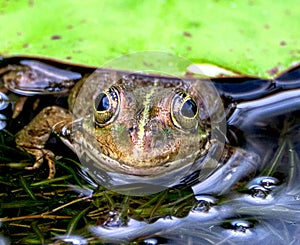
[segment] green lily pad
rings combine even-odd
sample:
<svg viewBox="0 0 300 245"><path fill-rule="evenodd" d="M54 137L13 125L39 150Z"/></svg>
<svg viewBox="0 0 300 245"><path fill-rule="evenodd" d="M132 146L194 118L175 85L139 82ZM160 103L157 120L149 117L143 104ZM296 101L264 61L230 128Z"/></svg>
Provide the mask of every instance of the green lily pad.
<svg viewBox="0 0 300 245"><path fill-rule="evenodd" d="M145 50L170 52L184 57L196 63L211 63L244 74L268 78L273 77L300 60L300 29L298 25L300 18L299 0L275 1L252 0L244 1L221 1L213 0L201 1L197 0L191 1L154 0L150 1L136 1L132 0L120 1L107 0L103 1L93 0L77 1L71 0L49 1L11 1L1 0L0 5L0 52L1 56L24 55L43 56L87 65L100 66L109 60L128 53Z"/></svg>

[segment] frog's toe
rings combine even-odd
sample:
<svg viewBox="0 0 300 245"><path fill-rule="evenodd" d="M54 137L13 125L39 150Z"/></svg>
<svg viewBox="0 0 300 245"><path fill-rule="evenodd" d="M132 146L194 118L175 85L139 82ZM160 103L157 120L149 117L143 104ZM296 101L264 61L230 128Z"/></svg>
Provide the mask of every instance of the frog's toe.
<svg viewBox="0 0 300 245"><path fill-rule="evenodd" d="M13 113L12 118L14 119L18 117L19 115L23 110L24 105L28 98L29 97L21 96L20 96L17 101L13 109Z"/></svg>
<svg viewBox="0 0 300 245"><path fill-rule="evenodd" d="M48 179L50 179L54 178L56 172L55 163L53 159L54 159L53 154L51 151L52 155L48 154L45 155L45 159L47 160L49 168L49 172Z"/></svg>
<svg viewBox="0 0 300 245"><path fill-rule="evenodd" d="M30 149L30 152L28 149L28 152L36 156L36 160L33 166L27 167L25 167L25 169L30 170L34 170L39 168L43 163L44 159L47 160L49 168L49 172L48 179L52 179L55 175L56 172L54 160L55 155L50 150L42 149L44 150L36 149Z"/></svg>
<svg viewBox="0 0 300 245"><path fill-rule="evenodd" d="M35 156L36 160L33 166L27 167L25 167L25 169L30 170L34 170L39 168L43 163L43 152L41 150L37 149L25 149L27 152Z"/></svg>

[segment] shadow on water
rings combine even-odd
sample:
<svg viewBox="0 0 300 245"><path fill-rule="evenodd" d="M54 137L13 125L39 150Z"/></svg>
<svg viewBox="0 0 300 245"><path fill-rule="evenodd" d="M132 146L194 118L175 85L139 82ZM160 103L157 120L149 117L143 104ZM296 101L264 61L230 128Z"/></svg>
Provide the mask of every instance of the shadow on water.
<svg viewBox="0 0 300 245"><path fill-rule="evenodd" d="M33 157L15 148L14 134L27 123L35 113L30 109L26 112L22 112L16 121L7 121L6 129L0 131L0 168L1 172L0 183L0 228L1 232L0 243L7 244L8 240L14 243L78 244L101 243L117 244L121 243L150 244L300 244L300 216L300 164L299 160L300 146L300 69L294 69L271 81L246 78L230 79L218 79L214 81L221 95L225 96L225 105L232 105L228 111L228 138L231 144L238 146L249 152L255 152L260 158L254 167L247 164L247 159L239 159L239 164L229 169L223 168L205 182L171 188L150 196L138 197L121 195L99 186L82 170L75 155L61 144L55 136L49 141L49 148L53 147L58 156L64 156L57 159L57 175L54 179L45 180L48 168L44 167L33 172L24 170L24 166L32 165ZM24 106L31 108L36 99L30 98ZM9 119L12 113L10 107L3 111ZM50 102L47 98L38 105L42 108ZM244 170L248 174L241 179L237 178ZM60 97L55 100L61 104L64 98Z"/></svg>

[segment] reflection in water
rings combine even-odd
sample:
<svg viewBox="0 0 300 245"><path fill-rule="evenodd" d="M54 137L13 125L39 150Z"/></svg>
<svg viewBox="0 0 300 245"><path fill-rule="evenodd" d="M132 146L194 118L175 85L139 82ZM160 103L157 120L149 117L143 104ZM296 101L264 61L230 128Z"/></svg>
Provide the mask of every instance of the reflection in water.
<svg viewBox="0 0 300 245"><path fill-rule="evenodd" d="M0 93L0 110L3 110L7 108L9 104L9 99L6 94L5 94L1 92Z"/></svg>
<svg viewBox="0 0 300 245"><path fill-rule="evenodd" d="M85 238L80 236L74 235L67 235L63 236L58 236L53 240L57 240L59 242L64 242L66 244L71 244L75 245L76 244L85 245L89 244L88 239Z"/></svg>
<svg viewBox="0 0 300 245"><path fill-rule="evenodd" d="M89 234L95 235L99 240L110 243L123 243L135 241L139 244L263 244L300 244L300 189L299 185L300 177L300 163L299 159L300 147L300 96L299 69L286 74L273 81L249 79L232 91L232 83L220 83L217 87L223 95L231 97L237 103L228 120L228 127L232 137L246 151L233 154L226 164L207 179L191 187L194 197L186 214L175 218L176 213L163 218L159 218L139 220L125 213L125 219L122 210L112 209L108 214L106 220L94 222L89 228ZM69 185L69 189L79 194L81 200L97 201L94 190L87 188ZM74 244L88 244L89 240L85 237L70 235L58 236L53 241ZM0 92L0 110L6 110L8 98ZM102 215L110 206L104 207L96 205L97 209L93 217ZM86 175L82 177L95 189L97 185ZM52 192L43 191L46 196L46 206L52 197ZM0 115L0 129L6 125L6 119ZM179 209L181 205L175 202L173 209ZM0 243L9 243L0 235ZM79 205L80 211L88 210L90 206L85 209ZM251 153L256 152L261 160ZM60 203L63 195L58 196ZM41 213L46 212L35 207ZM151 207L154 214L156 207ZM6 154L9 148L5 148ZM0 223L1 229L4 224Z"/></svg>
<svg viewBox="0 0 300 245"><path fill-rule="evenodd" d="M216 177L212 177L200 184L193 187L197 203L185 218L162 218L151 224L131 219L126 226L111 229L103 226L91 227L90 231L99 237L112 241L136 240L143 244L160 244L159 239L165 239L164 244L236 244L240 243L247 244L299 244L300 196L299 180L300 176L299 154L300 122L299 112L300 110L299 89L275 94L263 99L239 104L229 120L229 126L243 132L245 139L244 149L257 152L262 159L256 167L260 170L252 178L247 178L233 190L229 188L231 179L225 181L224 172L216 172ZM233 182L238 178L234 175L240 176L242 171L247 170L252 166L245 167L244 162L230 174Z"/></svg>
<svg viewBox="0 0 300 245"><path fill-rule="evenodd" d="M10 103L9 99L6 94L5 94L1 92L0 93L0 111L6 109L9 105L9 101ZM0 114L0 130L4 129L7 125L7 120L8 120L6 116L4 114Z"/></svg>
<svg viewBox="0 0 300 245"><path fill-rule="evenodd" d="M4 129L7 125L7 122L8 120L6 116L2 114L0 114L0 130Z"/></svg>

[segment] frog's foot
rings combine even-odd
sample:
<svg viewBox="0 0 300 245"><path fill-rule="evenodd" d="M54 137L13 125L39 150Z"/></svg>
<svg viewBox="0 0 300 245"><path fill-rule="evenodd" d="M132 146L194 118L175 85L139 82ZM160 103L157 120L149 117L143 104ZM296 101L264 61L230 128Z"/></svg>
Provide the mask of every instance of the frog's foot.
<svg viewBox="0 0 300 245"><path fill-rule="evenodd" d="M58 121L61 126L68 123L72 118L71 114L63 108L53 106L44 108L32 121L20 131L16 135L16 144L18 148L35 156L36 160L35 164L31 167L26 169L36 169L43 163L44 159L48 162L49 168L49 179L54 177L55 173L55 168L54 164L55 160L55 156L53 152L45 148L46 143L48 140L52 132L57 133L53 130L55 129L59 130L59 126L58 128L54 127L56 126Z"/></svg>
<svg viewBox="0 0 300 245"><path fill-rule="evenodd" d="M29 170L34 170L39 168L43 163L44 159L47 161L49 168L49 172L48 179L52 179L55 175L56 171L54 159L55 157L54 153L49 150L43 149L44 150L38 149L31 149L26 151L32 154L36 157L36 161L33 166L29 167L24 168L26 169Z"/></svg>
<svg viewBox="0 0 300 245"><path fill-rule="evenodd" d="M28 98L29 97L21 96L20 96L17 101L13 109L13 113L12 118L15 119L23 110L24 105L26 101Z"/></svg>

